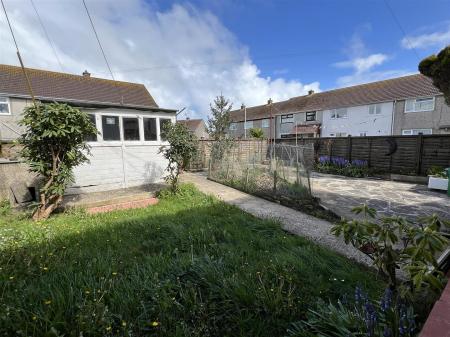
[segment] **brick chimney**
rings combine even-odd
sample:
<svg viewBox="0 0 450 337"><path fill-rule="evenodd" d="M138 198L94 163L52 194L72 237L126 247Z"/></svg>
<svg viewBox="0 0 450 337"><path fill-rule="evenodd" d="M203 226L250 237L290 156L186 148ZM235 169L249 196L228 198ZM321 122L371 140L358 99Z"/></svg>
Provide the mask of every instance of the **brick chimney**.
<svg viewBox="0 0 450 337"><path fill-rule="evenodd" d="M85 77L89 77L92 75L86 70L81 74Z"/></svg>

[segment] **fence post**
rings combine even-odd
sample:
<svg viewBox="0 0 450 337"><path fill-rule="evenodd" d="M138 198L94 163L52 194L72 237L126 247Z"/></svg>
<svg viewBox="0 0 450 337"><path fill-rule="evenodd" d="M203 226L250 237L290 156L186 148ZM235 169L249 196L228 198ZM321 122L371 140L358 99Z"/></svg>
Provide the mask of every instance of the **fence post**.
<svg viewBox="0 0 450 337"><path fill-rule="evenodd" d="M372 152L372 138L368 138L369 145L368 162L368 167L371 168L371 164Z"/></svg>
<svg viewBox="0 0 450 337"><path fill-rule="evenodd" d="M419 175L421 174L422 159L423 149L423 136L424 135L420 134L417 139L418 144L417 145L416 150L417 148L416 155L416 174Z"/></svg>
<svg viewBox="0 0 450 337"><path fill-rule="evenodd" d="M276 194L277 188L277 171L275 168L274 173L274 180L273 189L273 193Z"/></svg>
<svg viewBox="0 0 450 337"><path fill-rule="evenodd" d="M248 186L249 172L249 168L247 164L246 173L245 188L245 190L248 190Z"/></svg>
<svg viewBox="0 0 450 337"><path fill-rule="evenodd" d="M348 145L347 153L347 157L349 162L353 161L352 160L352 137L350 134L348 137L348 142L347 147Z"/></svg>
<svg viewBox="0 0 450 337"><path fill-rule="evenodd" d="M211 164L212 160L211 157L209 158L208 177L212 178L211 177L211 170L212 162Z"/></svg>

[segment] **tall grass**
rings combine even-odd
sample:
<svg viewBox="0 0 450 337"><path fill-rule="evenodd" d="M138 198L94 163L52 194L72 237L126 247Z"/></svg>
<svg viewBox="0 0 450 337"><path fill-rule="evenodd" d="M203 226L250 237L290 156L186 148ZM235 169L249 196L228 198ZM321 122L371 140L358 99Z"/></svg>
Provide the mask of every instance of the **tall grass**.
<svg viewBox="0 0 450 337"><path fill-rule="evenodd" d="M285 334L290 323L304 317L307 310L319 298L337 300L341 294L350 293L358 283L372 293L378 293L383 286L373 273L339 256L304 239L285 233L276 222L261 220L198 192L191 186L184 186L178 196L163 194L159 204L145 209L121 211L91 216L80 211L57 215L44 222L34 223L19 217L0 217L0 335L13 336L205 336L279 336Z"/></svg>

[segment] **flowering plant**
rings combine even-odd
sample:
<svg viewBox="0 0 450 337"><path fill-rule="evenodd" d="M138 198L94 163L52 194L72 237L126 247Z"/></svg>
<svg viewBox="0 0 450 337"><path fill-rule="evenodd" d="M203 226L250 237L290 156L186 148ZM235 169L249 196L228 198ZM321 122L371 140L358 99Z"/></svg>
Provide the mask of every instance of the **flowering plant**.
<svg viewBox="0 0 450 337"><path fill-rule="evenodd" d="M320 172L325 173L337 174L346 176L357 177L362 177L367 176L369 172L368 163L366 160L360 160L358 159L350 161L342 157L324 156L320 156L316 165L316 169Z"/></svg>
<svg viewBox="0 0 450 337"><path fill-rule="evenodd" d="M388 287L379 301L371 301L368 296L360 287L356 287L353 299L349 300L346 296L335 305L319 301L315 310L309 310L306 320L294 323L288 331L288 336L293 337L334 336L358 336L381 337L410 337L415 336L417 329L414 311L411 305L404 300L396 301L393 293Z"/></svg>

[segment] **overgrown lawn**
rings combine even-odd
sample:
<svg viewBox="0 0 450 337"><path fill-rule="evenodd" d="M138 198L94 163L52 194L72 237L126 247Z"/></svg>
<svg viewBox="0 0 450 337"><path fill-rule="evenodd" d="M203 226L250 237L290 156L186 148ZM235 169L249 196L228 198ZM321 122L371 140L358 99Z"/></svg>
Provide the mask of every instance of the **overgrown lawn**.
<svg viewBox="0 0 450 337"><path fill-rule="evenodd" d="M34 223L21 216L1 214L0 222L0 335L21 336L158 336L283 336L290 323L304 317L306 310L314 305L319 298L334 301L346 294L352 294L356 285L360 285L372 294L378 293L384 285L375 274L330 251L301 238L284 232L277 222L261 220L199 192L191 186L184 186L180 195L162 197L159 204L145 209L122 211L92 216L80 211L57 215L44 222Z"/></svg>

